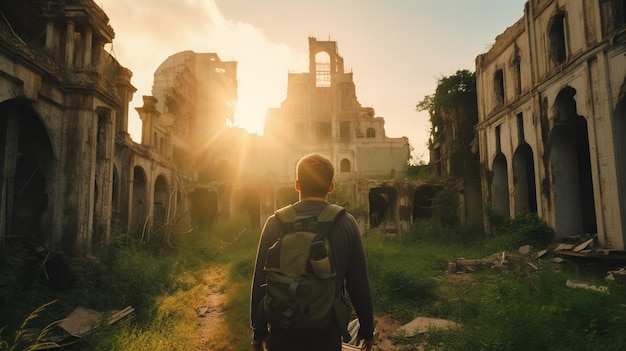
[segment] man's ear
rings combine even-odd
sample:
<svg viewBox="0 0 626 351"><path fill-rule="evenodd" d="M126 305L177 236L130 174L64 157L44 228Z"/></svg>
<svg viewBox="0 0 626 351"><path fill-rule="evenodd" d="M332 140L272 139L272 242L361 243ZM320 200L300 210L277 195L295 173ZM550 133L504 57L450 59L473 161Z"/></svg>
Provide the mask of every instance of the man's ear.
<svg viewBox="0 0 626 351"><path fill-rule="evenodd" d="M329 186L327 193L329 194L333 192L334 188L334 184L332 181L331 184Z"/></svg>
<svg viewBox="0 0 626 351"><path fill-rule="evenodd" d="M295 183L295 188L297 192L298 190L298 193L301 189L300 185L299 180L296 180Z"/></svg>

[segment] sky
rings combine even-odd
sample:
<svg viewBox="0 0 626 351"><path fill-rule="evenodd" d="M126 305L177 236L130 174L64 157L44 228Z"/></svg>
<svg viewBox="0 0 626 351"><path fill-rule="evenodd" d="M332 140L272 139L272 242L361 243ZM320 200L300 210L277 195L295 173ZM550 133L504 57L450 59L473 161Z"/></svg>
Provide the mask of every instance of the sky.
<svg viewBox="0 0 626 351"><path fill-rule="evenodd" d="M362 106L375 108L376 116L385 118L386 137L408 137L413 150L411 163L428 162L427 144L430 127L428 113L415 111L415 106L426 96L434 93L439 79L463 69L475 71L475 57L489 50L497 36L522 17L525 0L319 0L313 1L275 0L95 0L106 13L115 32L113 42L105 47L124 66L133 72L131 83L138 89L130 103L129 132L134 141L140 141L141 123L134 108L142 106L142 95L152 95L153 74L162 62L172 55L185 50L215 53L224 61L238 61L239 100L234 125L262 136L265 117L268 108L279 107L286 96L288 72L300 73L308 71L308 37L336 41L346 72L353 72L357 98Z"/></svg>

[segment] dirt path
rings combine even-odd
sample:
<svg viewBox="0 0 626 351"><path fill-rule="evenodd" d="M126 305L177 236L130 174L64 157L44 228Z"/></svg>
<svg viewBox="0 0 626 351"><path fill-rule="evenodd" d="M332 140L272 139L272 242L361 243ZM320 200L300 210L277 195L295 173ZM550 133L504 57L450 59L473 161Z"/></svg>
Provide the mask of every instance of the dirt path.
<svg viewBox="0 0 626 351"><path fill-rule="evenodd" d="M199 316L198 335L199 340L197 351L218 350L228 350L230 347L228 340L228 330L224 324L223 319L223 305L225 297L224 288L227 281L227 272L226 267L220 266L212 267L206 271L203 281L206 285L206 290L204 302L202 306L198 306L197 311Z"/></svg>

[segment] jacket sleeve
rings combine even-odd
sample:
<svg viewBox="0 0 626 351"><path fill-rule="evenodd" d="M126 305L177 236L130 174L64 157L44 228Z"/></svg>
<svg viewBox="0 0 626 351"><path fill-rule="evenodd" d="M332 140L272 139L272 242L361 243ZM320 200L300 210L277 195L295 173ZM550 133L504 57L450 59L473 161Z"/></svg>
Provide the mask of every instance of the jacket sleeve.
<svg viewBox="0 0 626 351"><path fill-rule="evenodd" d="M374 331L373 310L371 287L364 248L359 229L357 224L352 216L348 216L352 222L351 227L349 238L350 251L349 260L348 259L345 279L346 289L359 320L360 326L358 334L362 338L366 340L372 340Z"/></svg>
<svg viewBox="0 0 626 351"><path fill-rule="evenodd" d="M276 233L279 223L275 217L271 215L266 222L261 233L255 262L254 271L251 289L250 308L250 321L253 332L253 338L256 340L261 339L269 333L267 321L263 310L262 301L265 294L265 289L263 285L266 283L266 277L263 268L265 263L267 250L273 243L277 236L272 234Z"/></svg>

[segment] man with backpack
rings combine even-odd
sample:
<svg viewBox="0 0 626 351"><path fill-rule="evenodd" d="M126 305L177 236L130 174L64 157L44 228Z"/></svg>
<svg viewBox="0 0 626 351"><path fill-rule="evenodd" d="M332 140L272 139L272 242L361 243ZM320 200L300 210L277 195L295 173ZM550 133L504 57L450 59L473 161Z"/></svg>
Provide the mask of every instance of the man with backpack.
<svg viewBox="0 0 626 351"><path fill-rule="evenodd" d="M334 190L333 180L334 168L329 160L317 154L308 154L297 163L295 188L299 193L299 201L278 211L267 219L262 231L257 254L251 296L251 324L253 331L252 351L262 351L265 343L269 351L340 351L342 338L347 341L347 324L351 309L345 302L344 290L347 291L351 304L359 319L358 337L364 340L362 349L369 351L373 345L373 314L371 290L361 235L355 219L342 208L327 202L327 195Z"/></svg>

